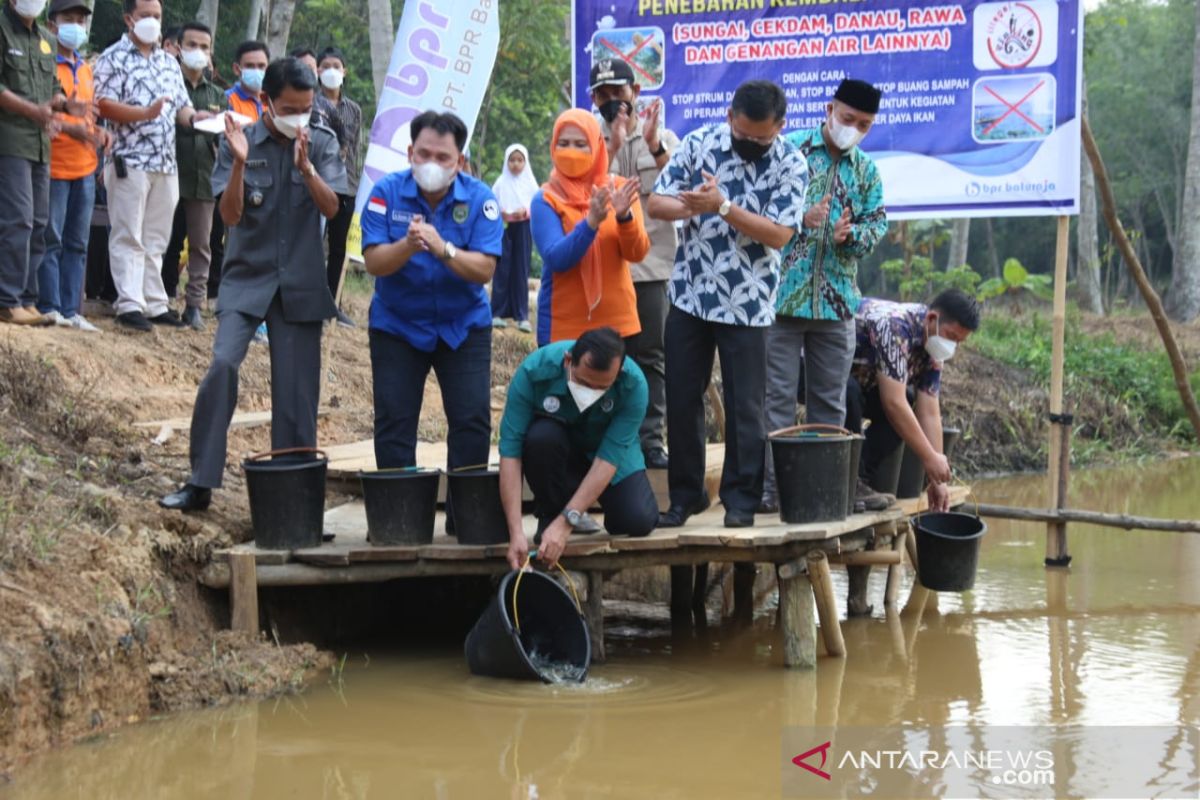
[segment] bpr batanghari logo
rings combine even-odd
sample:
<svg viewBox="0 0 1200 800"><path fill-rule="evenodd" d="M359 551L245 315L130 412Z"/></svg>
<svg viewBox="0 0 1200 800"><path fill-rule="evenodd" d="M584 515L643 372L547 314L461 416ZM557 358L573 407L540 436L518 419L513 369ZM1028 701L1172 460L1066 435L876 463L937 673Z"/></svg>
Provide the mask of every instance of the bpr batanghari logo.
<svg viewBox="0 0 1200 800"><path fill-rule="evenodd" d="M980 183L976 181L970 181L965 188L965 195L968 197L978 197L982 192L982 187Z"/></svg>

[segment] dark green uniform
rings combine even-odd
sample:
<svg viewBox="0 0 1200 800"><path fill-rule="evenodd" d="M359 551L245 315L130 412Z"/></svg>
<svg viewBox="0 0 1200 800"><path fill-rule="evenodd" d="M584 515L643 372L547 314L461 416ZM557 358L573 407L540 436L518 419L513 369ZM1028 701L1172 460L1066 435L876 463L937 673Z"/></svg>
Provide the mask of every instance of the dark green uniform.
<svg viewBox="0 0 1200 800"><path fill-rule="evenodd" d="M176 143L178 170L179 200L214 200L211 178L216 156L217 135L197 131L189 126L176 126ZM224 91L202 76L200 83L194 87L185 76L185 85L194 108L198 111L210 111L216 114L226 110L227 104Z"/></svg>

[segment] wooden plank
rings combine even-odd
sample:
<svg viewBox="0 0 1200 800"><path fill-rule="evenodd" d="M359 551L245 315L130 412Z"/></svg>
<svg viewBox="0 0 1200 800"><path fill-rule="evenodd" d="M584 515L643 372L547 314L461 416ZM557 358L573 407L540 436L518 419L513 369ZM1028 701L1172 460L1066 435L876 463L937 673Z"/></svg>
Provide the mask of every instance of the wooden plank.
<svg viewBox="0 0 1200 800"><path fill-rule="evenodd" d="M360 563L414 561L419 557L420 545L388 545L384 546L372 546L361 548L351 548L348 555L350 564Z"/></svg>
<svg viewBox="0 0 1200 800"><path fill-rule="evenodd" d="M256 576L257 569L254 554L246 552L234 552L229 554L228 561L230 576L231 627L234 631L245 633L257 639L259 632L258 592Z"/></svg>
<svg viewBox="0 0 1200 800"><path fill-rule="evenodd" d="M678 529L679 545L684 546L717 544L730 547L769 547L796 541L819 541L838 537L851 532L867 529L903 517L900 510L894 508L883 511L852 515L842 520L798 525L775 521L750 528L736 529L724 528L721 510L711 510L692 518L686 526Z"/></svg>
<svg viewBox="0 0 1200 800"><path fill-rule="evenodd" d="M255 427L271 423L271 410L265 411L243 412L235 412L229 426L231 429ZM190 431L191 416L134 423L134 427L157 431L168 425L173 431L186 432ZM325 417L331 412L328 407L318 409L318 418Z"/></svg>
<svg viewBox="0 0 1200 800"><path fill-rule="evenodd" d="M214 551L213 556L214 561L227 561L230 554L241 553L248 553L253 554L258 565L277 565L287 563L291 557L290 551L284 550L273 550L259 549L251 543L235 545L231 548L221 549Z"/></svg>
<svg viewBox="0 0 1200 800"><path fill-rule="evenodd" d="M784 667L811 669L816 667L816 618L813 591L807 575L802 573L785 575L782 569L778 574L780 617L783 639Z"/></svg>
<svg viewBox="0 0 1200 800"><path fill-rule="evenodd" d="M676 549L679 545L678 538L680 529L671 529L655 530L645 537L614 537L610 545L614 550L624 552L633 552L655 550L667 550Z"/></svg>

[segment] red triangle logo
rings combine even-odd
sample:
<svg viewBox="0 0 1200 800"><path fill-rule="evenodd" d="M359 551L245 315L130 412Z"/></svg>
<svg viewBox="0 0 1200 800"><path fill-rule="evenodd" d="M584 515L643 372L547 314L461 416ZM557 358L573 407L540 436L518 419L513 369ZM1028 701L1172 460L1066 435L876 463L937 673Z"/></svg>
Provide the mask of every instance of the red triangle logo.
<svg viewBox="0 0 1200 800"><path fill-rule="evenodd" d="M831 781L831 774L821 769L826 765L828 751L831 746L831 740L826 742L811 749L793 758L792 763L828 781ZM804 762L810 757L819 752L820 754L820 764L818 768Z"/></svg>

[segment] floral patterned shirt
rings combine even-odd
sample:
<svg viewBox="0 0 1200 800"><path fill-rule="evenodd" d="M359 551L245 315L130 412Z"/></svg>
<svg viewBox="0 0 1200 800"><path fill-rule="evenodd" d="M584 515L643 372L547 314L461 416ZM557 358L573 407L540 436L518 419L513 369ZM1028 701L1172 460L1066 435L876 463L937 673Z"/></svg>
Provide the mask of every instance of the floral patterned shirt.
<svg viewBox="0 0 1200 800"><path fill-rule="evenodd" d="M941 365L935 362L925 349L925 320L928 310L927 305L915 303L902 303L872 298L863 298L856 315L856 348L853 361L852 374L866 392L877 386L880 374L933 396L937 396L940 388Z"/></svg>
<svg viewBox="0 0 1200 800"><path fill-rule="evenodd" d="M716 213L693 216L682 223L669 290L672 305L687 313L710 322L756 327L768 327L774 320L781 252L738 232ZM673 197L702 186L704 171L716 177L723 195L737 206L789 228L799 227L803 213L807 166L798 148L778 136L765 156L750 164L733 152L729 123L706 125L685 136L654 184L654 193Z"/></svg>

